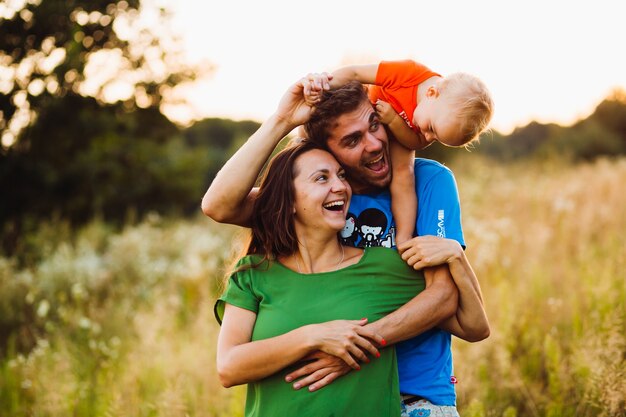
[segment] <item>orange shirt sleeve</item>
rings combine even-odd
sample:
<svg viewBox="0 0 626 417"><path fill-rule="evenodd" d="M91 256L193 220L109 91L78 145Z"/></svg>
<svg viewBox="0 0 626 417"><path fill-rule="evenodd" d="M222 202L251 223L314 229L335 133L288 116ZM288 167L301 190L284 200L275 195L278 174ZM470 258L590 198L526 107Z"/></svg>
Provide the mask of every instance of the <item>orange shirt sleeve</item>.
<svg viewBox="0 0 626 417"><path fill-rule="evenodd" d="M370 86L368 93L371 102L374 103L379 99L390 103L396 112L403 117L409 126L414 129L410 119L417 105L417 91L419 84L431 77L439 75L423 65L411 60L404 60L402 61L382 61L379 65L376 77L375 86Z"/></svg>

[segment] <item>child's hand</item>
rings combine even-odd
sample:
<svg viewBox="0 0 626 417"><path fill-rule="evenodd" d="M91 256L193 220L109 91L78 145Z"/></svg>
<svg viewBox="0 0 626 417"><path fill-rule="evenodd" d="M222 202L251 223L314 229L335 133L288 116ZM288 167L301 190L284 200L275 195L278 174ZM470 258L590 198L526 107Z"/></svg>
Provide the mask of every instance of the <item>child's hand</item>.
<svg viewBox="0 0 626 417"><path fill-rule="evenodd" d="M375 104L375 108L380 117L380 121L385 124L390 124L394 118L397 114L391 105L388 103L379 99Z"/></svg>
<svg viewBox="0 0 626 417"><path fill-rule="evenodd" d="M312 106L318 103L321 99L322 94L324 90L330 90L330 80L332 80L332 75L325 72L322 73L314 73L308 74L306 78L308 81L304 86L304 96L306 104Z"/></svg>

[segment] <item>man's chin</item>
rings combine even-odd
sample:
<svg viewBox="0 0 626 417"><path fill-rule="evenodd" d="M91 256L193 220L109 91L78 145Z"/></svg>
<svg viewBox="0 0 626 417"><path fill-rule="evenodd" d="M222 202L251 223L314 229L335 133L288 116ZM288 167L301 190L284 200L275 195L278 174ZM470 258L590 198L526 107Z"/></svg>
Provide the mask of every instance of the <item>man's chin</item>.
<svg viewBox="0 0 626 417"><path fill-rule="evenodd" d="M388 188L390 184L391 180L391 176L390 172L382 173L377 175L369 170L365 171L367 172L362 172L357 181L351 181L351 185L354 192L359 193L363 193L375 191L381 189Z"/></svg>
<svg viewBox="0 0 626 417"><path fill-rule="evenodd" d="M389 186L391 181L391 170L389 166L385 164L384 168L378 171L374 171L369 169L367 169L369 175L365 176L365 177L372 186L375 186L380 188Z"/></svg>

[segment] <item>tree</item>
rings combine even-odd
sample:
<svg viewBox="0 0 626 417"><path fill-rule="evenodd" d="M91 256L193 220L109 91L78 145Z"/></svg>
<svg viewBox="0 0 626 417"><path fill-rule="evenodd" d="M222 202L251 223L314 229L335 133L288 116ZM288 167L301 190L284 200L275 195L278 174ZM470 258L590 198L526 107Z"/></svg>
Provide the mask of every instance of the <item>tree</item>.
<svg viewBox="0 0 626 417"><path fill-rule="evenodd" d="M193 80L210 69L208 65L189 66L181 56L180 40L168 30L167 21L171 16L167 10L145 5L139 0L24 0L0 3L0 127L2 131L2 144L6 149L17 142L23 129L32 124L36 116L53 101L67 95L78 95L93 97L101 103L123 102L126 109L158 107L177 84Z"/></svg>
<svg viewBox="0 0 626 417"><path fill-rule="evenodd" d="M626 91L621 89L616 89L612 94L600 103L596 108L594 113L588 118L602 125L616 134L620 137L625 150L626 150Z"/></svg>

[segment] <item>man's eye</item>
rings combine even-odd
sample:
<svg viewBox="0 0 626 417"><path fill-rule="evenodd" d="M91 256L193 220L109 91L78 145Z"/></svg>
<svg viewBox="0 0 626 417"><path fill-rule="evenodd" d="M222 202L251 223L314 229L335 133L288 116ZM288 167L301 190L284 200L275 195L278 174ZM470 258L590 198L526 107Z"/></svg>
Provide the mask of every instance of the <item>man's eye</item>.
<svg viewBox="0 0 626 417"><path fill-rule="evenodd" d="M377 121L373 121L370 125L370 131L374 131L378 130L379 126L380 126L380 122L376 120Z"/></svg>
<svg viewBox="0 0 626 417"><path fill-rule="evenodd" d="M348 147L354 147L358 144L359 140L358 138L351 138L347 143Z"/></svg>

